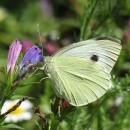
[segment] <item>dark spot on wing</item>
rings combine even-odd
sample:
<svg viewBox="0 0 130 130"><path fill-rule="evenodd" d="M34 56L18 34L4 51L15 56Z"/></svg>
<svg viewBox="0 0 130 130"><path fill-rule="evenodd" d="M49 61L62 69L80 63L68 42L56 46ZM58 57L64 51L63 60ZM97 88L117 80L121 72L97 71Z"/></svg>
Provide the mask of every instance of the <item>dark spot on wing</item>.
<svg viewBox="0 0 130 130"><path fill-rule="evenodd" d="M98 60L98 56L96 55L92 55L91 58L91 60L97 62Z"/></svg>

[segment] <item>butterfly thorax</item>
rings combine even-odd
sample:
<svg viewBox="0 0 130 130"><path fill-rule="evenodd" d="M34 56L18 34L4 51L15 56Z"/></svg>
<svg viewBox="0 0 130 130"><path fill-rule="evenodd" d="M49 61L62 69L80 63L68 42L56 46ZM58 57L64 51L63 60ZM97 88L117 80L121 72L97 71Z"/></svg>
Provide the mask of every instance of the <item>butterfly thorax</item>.
<svg viewBox="0 0 130 130"><path fill-rule="evenodd" d="M45 64L45 72L47 75L51 75L52 72L53 74L55 70L53 58L49 56L48 56L46 57L45 58L45 62L44 60Z"/></svg>

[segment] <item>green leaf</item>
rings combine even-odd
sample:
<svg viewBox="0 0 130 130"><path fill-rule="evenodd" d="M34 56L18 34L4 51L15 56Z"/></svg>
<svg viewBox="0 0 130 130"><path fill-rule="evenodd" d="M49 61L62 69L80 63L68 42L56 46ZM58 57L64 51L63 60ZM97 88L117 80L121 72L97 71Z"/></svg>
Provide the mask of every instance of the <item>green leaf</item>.
<svg viewBox="0 0 130 130"><path fill-rule="evenodd" d="M22 99L23 97L27 97L25 98L32 100L30 99L35 99L35 98L23 95L14 95L10 98L13 100L18 99Z"/></svg>
<svg viewBox="0 0 130 130"><path fill-rule="evenodd" d="M42 130L42 129L38 122L36 121L35 120L37 127L38 125L38 129L41 130Z"/></svg>
<svg viewBox="0 0 130 130"><path fill-rule="evenodd" d="M40 84L40 82L31 82L27 84L21 84L23 83L19 84L19 87L25 87L29 85L36 84Z"/></svg>
<svg viewBox="0 0 130 130"><path fill-rule="evenodd" d="M0 126L0 128L10 128L22 130L25 129L17 125L13 124L7 124L4 126Z"/></svg>

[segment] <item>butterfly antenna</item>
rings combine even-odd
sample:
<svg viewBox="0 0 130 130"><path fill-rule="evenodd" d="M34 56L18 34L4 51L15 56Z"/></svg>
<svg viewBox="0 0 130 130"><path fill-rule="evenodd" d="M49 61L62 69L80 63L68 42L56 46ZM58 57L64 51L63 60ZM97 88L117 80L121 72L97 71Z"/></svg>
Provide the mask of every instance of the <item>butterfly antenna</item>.
<svg viewBox="0 0 130 130"><path fill-rule="evenodd" d="M40 24L37 24L38 34L41 46L42 46L42 57L43 55L43 46L41 36L39 25Z"/></svg>

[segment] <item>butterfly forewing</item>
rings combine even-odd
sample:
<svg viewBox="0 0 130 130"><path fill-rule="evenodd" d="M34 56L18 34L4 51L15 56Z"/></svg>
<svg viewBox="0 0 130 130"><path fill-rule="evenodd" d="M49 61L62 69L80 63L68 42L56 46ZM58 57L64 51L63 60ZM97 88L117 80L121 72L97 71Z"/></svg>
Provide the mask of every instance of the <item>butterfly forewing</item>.
<svg viewBox="0 0 130 130"><path fill-rule="evenodd" d="M54 58L58 56L68 56L79 57L89 59L94 55L97 55L99 59L98 60L97 64L101 65L108 73L110 73L116 61L121 50L121 46L119 42L119 40L109 37L105 38L104 40L103 37L100 41L99 37L97 41L97 39L88 40L79 42L80 43L75 43L71 45L66 47L60 51L58 53L54 54Z"/></svg>
<svg viewBox="0 0 130 130"><path fill-rule="evenodd" d="M99 40L95 39L89 40L76 43L67 47L66 47L57 53L53 55L53 57L46 58L46 66L45 71L50 75L52 80L54 84L54 89L57 95L58 96L65 99L66 100L71 104L75 106L80 106L85 105L94 101L103 95L111 86L112 85L111 80L110 72L112 69L117 59L121 49L121 45L115 40L111 40L111 38L103 39L98 39Z"/></svg>

